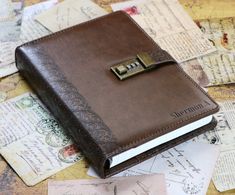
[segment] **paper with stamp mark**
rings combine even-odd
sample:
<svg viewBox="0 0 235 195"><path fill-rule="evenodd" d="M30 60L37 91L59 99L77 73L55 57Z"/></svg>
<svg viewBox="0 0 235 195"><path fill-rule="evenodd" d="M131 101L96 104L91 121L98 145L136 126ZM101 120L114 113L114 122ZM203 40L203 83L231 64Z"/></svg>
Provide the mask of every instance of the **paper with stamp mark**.
<svg viewBox="0 0 235 195"><path fill-rule="evenodd" d="M209 80L209 86L233 83L235 82L235 43L234 45L235 37L235 18L227 18L223 19L219 19L203 20L197 23L198 25L204 33L217 49L217 52L214 53L207 56L202 57L198 59L203 69L208 76Z"/></svg>
<svg viewBox="0 0 235 195"><path fill-rule="evenodd" d="M182 62L201 56L208 54L216 50L212 44L203 34L186 12L177 0L145 0L143 1L139 0L137 1L132 1L114 4L113 3L112 7L114 11L119 10L123 10L127 12L147 33L161 48L169 52L178 62Z"/></svg>
<svg viewBox="0 0 235 195"><path fill-rule="evenodd" d="M205 72L201 66L197 59L193 59L186 62L181 63L180 65L187 74L198 84L202 87L204 87L208 86L209 82L209 79Z"/></svg>
<svg viewBox="0 0 235 195"><path fill-rule="evenodd" d="M110 194L119 195L167 195L166 190L165 178L163 174L156 174L152 175L147 175L127 177L112 178L104 179L88 179L78 180L56 181L48 181L48 195L56 195L54 194L61 195L71 194L88 195L112 195Z"/></svg>
<svg viewBox="0 0 235 195"><path fill-rule="evenodd" d="M32 186L61 170L71 165L80 160L82 156L62 127L60 125L36 96L30 93L27 93L0 104L0 153L8 162L27 185Z"/></svg>

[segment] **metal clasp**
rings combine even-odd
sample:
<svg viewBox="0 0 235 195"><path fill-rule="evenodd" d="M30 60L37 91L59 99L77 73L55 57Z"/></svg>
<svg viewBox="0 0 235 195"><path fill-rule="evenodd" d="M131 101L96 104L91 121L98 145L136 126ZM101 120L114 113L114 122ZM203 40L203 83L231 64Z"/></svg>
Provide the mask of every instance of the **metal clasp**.
<svg viewBox="0 0 235 195"><path fill-rule="evenodd" d="M145 52L146 53L141 53L136 56L136 58L131 59L115 65L111 67L111 69L120 80L123 80L140 73L144 72L153 68L156 66L156 62L149 54Z"/></svg>

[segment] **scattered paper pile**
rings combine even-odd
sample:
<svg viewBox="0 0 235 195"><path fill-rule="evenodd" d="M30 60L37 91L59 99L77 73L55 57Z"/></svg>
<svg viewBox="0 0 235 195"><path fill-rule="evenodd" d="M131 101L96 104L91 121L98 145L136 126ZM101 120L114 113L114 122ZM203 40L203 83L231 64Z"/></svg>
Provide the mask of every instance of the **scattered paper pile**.
<svg viewBox="0 0 235 195"><path fill-rule="evenodd" d="M3 4L6 5L8 4L10 6L7 6L3 9L5 13L9 13L13 12L14 14L10 17L4 16L5 19L2 22L0 18L0 25L1 29L0 36L0 77L4 77L17 72L15 64L15 56L14 52L16 47L24 43L48 34L49 34L49 31L39 24L34 20L34 16L47 9L51 7L57 3L57 0L52 0L39 4L29 7L23 9L23 1L17 3L13 3L9 0L4 0ZM2 9L0 9L1 14Z"/></svg>
<svg viewBox="0 0 235 195"><path fill-rule="evenodd" d="M0 5L0 30L1 28L0 35L0 77L6 76L13 73L17 72L17 70L14 64L14 44L12 44L18 40L20 36L20 32L22 15L23 3L21 2L12 2L8 0L1 0ZM7 45L6 42L10 42Z"/></svg>
<svg viewBox="0 0 235 195"><path fill-rule="evenodd" d="M90 1L71 1L69 0L62 3L57 6L55 6L58 2L58 0L51 0L40 3L27 7L23 7L23 1L19 3L13 3L9 0L4 0L0 2L0 29L5 29L0 31L0 78L4 77L17 72L15 65L15 56L14 52L16 47L22 44L42 37L50 34L55 31L51 28L46 28L34 19L39 14L43 12L43 16L45 11L52 8L52 15L56 18L51 17L51 20L47 20L51 16L47 16L43 19L51 24L56 26L60 30L68 27L88 20L102 15L106 14L106 12L94 3ZM63 24L59 23L63 21Z"/></svg>
<svg viewBox="0 0 235 195"><path fill-rule="evenodd" d="M167 191L169 195L174 194L190 194L201 195L206 193L211 177L217 189L223 191L235 188L235 170L232 163L235 159L235 138L234 134L235 128L235 102L231 101L221 102L221 111L215 115L218 121L218 125L216 129L208 132L188 142L175 147L160 154L155 157L119 174L122 179L114 178L104 180L49 182L49 194L59 194L63 192L75 193L78 188L85 194L93 193L97 189L101 192L106 189L115 194L125 188L124 194L148 190L157 190L152 194L163 194ZM177 0L134 0L112 5L113 10L122 10L128 13L152 38L158 44L172 55L181 65L184 70L201 86L208 86L235 83L235 50L233 42L235 31L234 26L235 18L215 19L204 19L194 23ZM82 156L57 122L35 95L28 93L0 104L0 152L27 185L33 185L80 160ZM0 78L17 72L15 65L14 51L17 46L27 42L106 14L107 12L91 1L87 0L66 0L60 3L56 0L51 0L28 7L24 7L22 2L12 2L8 0L0 0L0 29L5 29L0 31ZM166 175L154 175L122 178L126 176L155 174L160 173ZM89 175L96 176L90 167ZM150 182L158 181L159 185L155 186Z"/></svg>

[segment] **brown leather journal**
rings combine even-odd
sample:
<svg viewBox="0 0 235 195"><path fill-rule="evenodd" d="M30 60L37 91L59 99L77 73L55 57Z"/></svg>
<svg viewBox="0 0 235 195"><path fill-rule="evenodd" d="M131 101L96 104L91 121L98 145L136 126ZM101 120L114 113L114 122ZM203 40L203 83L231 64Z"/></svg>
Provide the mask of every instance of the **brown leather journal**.
<svg viewBox="0 0 235 195"><path fill-rule="evenodd" d="M72 137L80 149L92 164L101 177L108 177L153 156L154 155L215 127L216 123L212 116L218 109L218 105L182 70L171 56L157 45L129 16L122 12L115 12L25 44L16 49L16 62L19 70L42 100Z"/></svg>

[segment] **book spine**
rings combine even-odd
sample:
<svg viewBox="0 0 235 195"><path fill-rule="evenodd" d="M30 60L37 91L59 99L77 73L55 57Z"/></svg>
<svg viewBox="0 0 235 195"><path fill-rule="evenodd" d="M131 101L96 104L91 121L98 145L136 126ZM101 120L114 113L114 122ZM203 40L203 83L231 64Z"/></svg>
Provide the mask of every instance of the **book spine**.
<svg viewBox="0 0 235 195"><path fill-rule="evenodd" d="M92 110L89 106L86 101L74 86L68 82L54 61L49 56L45 56L45 51L41 51L36 48L32 50L32 47L27 47L27 44L16 48L16 65L21 75L25 78L36 93L43 102L53 114L72 138L82 152L92 164L101 177L105 178L105 167L108 167L108 154L117 147L116 142L109 128L104 123L100 117L95 113Z"/></svg>

